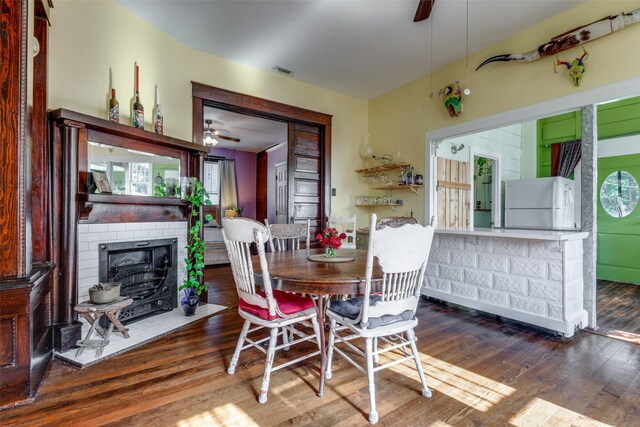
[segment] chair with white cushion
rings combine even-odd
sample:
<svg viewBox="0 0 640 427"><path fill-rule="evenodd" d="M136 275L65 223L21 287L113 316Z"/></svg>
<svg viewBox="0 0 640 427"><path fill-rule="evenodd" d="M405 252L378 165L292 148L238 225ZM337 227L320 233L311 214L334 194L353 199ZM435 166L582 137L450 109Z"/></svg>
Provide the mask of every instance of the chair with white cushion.
<svg viewBox="0 0 640 427"><path fill-rule="evenodd" d="M241 351L249 347L254 347L267 355L261 389L258 402L266 403L271 372L320 354L319 350L288 361L278 366L273 366L275 351L303 342L313 340L319 346L319 330L314 302L309 298L272 289L263 243L268 239L269 232L264 225L254 220L243 218L223 218L222 223L222 234L228 253L239 298L239 314L245 321L227 372L233 374L237 365ZM259 290L254 278L250 248L252 243L256 244L262 272L263 290ZM306 334L296 329L294 332L298 339L290 339L286 331L288 326L311 320L313 334ZM249 338L248 335L264 328L269 329L268 337ZM283 344L277 345L278 335L282 335ZM266 351L261 344L268 340L268 347Z"/></svg>
<svg viewBox="0 0 640 427"><path fill-rule="evenodd" d="M270 224L267 218L264 221L269 233L269 245L272 252L277 251L286 251L289 244L291 250L297 250L301 248L301 241L305 242L305 248L309 249L310 239L310 221L308 218L305 223L275 224Z"/></svg>
<svg viewBox="0 0 640 427"><path fill-rule="evenodd" d="M430 398L431 392L425 378L417 349L414 329L418 322L416 316L421 287L433 238L434 229L431 225L424 227L418 224L407 224L397 228L389 227L376 229L376 215L372 214L371 218L368 250L365 273L365 286L364 295L346 300L332 301L326 315L330 320L330 329L326 370L326 379L331 377L331 365L334 352L338 353L362 372L368 376L370 400L369 422L375 424L378 420L375 398L375 372L411 359L414 360L422 385L422 395ZM371 280L375 256L384 274L382 282L373 289ZM395 352L394 356L381 365L377 363L387 352ZM365 344L364 350L354 345L353 338L364 338ZM354 353L364 358L364 367L351 357ZM406 351L409 345L411 352Z"/></svg>
<svg viewBox="0 0 640 427"><path fill-rule="evenodd" d="M356 217L355 213L352 217L330 216L328 220L328 227L337 229L339 233L346 233L346 239L344 239L342 243L341 248L352 249L356 249Z"/></svg>

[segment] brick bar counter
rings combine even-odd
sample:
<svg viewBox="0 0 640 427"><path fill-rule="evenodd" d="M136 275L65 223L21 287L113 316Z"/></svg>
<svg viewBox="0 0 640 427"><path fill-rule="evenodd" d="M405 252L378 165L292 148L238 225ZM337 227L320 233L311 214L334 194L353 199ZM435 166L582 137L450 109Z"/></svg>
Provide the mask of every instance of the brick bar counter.
<svg viewBox="0 0 640 427"><path fill-rule="evenodd" d="M567 337L573 336L575 330L587 326L587 313L583 308L583 239L589 235L585 232L534 230L477 229L473 230L436 230L422 294L426 296L453 303L535 325L555 331Z"/></svg>

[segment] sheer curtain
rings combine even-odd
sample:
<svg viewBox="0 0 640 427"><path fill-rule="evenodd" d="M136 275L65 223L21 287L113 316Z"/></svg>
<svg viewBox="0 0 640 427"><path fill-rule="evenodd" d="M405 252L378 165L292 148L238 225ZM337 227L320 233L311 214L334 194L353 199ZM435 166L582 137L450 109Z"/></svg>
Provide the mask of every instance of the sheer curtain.
<svg viewBox="0 0 640 427"><path fill-rule="evenodd" d="M224 216L224 210L237 207L237 190L236 185L235 162L228 160L223 160L219 162L220 174L220 208L221 216Z"/></svg>

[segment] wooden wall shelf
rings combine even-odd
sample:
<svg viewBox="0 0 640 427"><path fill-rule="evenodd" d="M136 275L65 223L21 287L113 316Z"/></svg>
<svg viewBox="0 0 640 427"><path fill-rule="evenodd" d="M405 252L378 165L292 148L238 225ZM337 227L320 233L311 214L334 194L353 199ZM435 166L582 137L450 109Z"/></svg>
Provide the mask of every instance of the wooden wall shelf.
<svg viewBox="0 0 640 427"><path fill-rule="evenodd" d="M94 194L78 193L78 201L82 202L97 203L124 204L147 205L181 206L187 206L188 204L186 200L178 198L164 197L142 196L107 194Z"/></svg>
<svg viewBox="0 0 640 427"><path fill-rule="evenodd" d="M401 169L410 167L411 165L407 163L401 162L395 163L390 163L368 168L360 169L356 170L357 173L367 174L370 173L374 173L389 170Z"/></svg>

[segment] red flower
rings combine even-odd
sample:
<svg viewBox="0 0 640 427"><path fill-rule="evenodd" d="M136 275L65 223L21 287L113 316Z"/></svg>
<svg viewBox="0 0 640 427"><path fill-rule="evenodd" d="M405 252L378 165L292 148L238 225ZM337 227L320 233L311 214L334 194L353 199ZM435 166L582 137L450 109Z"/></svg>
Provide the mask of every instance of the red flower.
<svg viewBox="0 0 640 427"><path fill-rule="evenodd" d="M324 249L325 248L330 247L334 249L340 248L342 244L341 240L346 238L346 233L340 233L334 228L325 228L321 234L319 232L316 236L316 239Z"/></svg>

